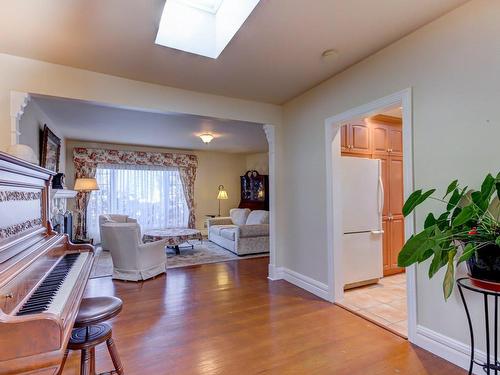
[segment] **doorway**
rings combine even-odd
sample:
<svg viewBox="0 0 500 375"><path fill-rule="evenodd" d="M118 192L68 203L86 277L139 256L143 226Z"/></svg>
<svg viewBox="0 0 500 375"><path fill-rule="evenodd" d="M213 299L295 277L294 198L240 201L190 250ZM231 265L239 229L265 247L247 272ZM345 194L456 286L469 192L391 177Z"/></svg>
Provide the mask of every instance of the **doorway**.
<svg viewBox="0 0 500 375"><path fill-rule="evenodd" d="M411 111L411 88L402 91L329 118L325 121L327 160L327 190L328 206L327 225L332 229L328 233L329 259L329 284L332 301L351 311L412 341L416 331L416 307L415 270L412 266L405 271L397 267L397 255L405 240L413 233L414 217L403 218L400 213L403 201L413 191ZM345 234L344 220L353 220L344 217L344 199L349 199L348 187L342 187L345 171L359 164L380 168L380 176L388 185L388 189L369 188L369 180L365 182L376 202L381 194L383 204L377 203L380 207L379 226L370 229L364 240L349 241ZM346 232L361 237L366 228L355 228ZM345 253L352 248L365 251L360 257L352 256L353 252ZM368 255L366 243L376 250ZM353 160L350 166L342 166L348 158ZM393 179L387 179L390 175L390 166L395 174Z"/></svg>

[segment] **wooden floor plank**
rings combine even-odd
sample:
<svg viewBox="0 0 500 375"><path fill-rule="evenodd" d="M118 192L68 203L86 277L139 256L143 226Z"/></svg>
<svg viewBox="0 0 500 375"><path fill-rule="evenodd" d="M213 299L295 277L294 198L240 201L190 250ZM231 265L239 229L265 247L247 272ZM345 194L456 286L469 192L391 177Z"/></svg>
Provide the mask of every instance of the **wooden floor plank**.
<svg viewBox="0 0 500 375"><path fill-rule="evenodd" d="M112 281L109 277L89 280L86 296L115 295L125 301L122 313L112 321L114 337L127 374L209 375L222 374L234 375L259 374L267 375L308 374L368 375L377 374L466 374L462 370L427 352L411 345L405 340L340 308L322 300L284 281L271 282L267 278L268 257L167 270L169 275L141 283ZM113 366L104 347L99 347L96 354L98 372L110 370ZM78 374L79 360L77 353L71 353L64 375Z"/></svg>

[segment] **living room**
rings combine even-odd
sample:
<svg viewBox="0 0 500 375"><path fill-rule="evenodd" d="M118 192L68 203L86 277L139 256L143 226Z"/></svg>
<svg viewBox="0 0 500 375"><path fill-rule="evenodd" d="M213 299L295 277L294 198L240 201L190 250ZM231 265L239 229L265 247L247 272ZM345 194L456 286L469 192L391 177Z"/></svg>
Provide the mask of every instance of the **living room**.
<svg viewBox="0 0 500 375"><path fill-rule="evenodd" d="M113 276L118 280L143 279L142 277L128 277L131 265L126 263L117 268L112 266L124 258L124 246L107 239L115 235L103 223L116 221L137 222L141 243L163 242L167 255L167 269L253 257L266 257L269 253L268 143L262 124L225 120L175 113L166 114L112 107L100 104L54 97L31 95L19 122L19 144L29 146L35 155L45 156L42 151L55 144L56 162L45 160L44 165L63 175L63 189L55 189L55 204L52 214L52 223L59 232L68 234L74 243L90 243L98 248L96 264L91 277ZM93 178L90 182L94 185L80 211L78 204L82 193L74 190L76 178ZM242 216L238 225L245 224L251 207L255 225L247 228L261 232L245 235L245 225L235 234L230 214ZM192 203L187 202L181 170L187 163L190 167ZM171 154L173 160L181 160L178 167L167 160ZM244 200L242 196L254 194L253 198ZM138 274L150 274L144 270L138 270ZM257 183L256 191L252 192L251 187ZM245 241L255 246L245 246Z"/></svg>

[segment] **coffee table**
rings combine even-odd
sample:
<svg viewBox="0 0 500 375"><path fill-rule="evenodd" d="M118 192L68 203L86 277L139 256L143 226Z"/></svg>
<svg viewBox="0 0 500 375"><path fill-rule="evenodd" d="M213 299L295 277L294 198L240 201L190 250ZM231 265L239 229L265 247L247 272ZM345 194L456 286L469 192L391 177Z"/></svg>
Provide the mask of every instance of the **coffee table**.
<svg viewBox="0 0 500 375"><path fill-rule="evenodd" d="M157 229L145 231L143 237L143 243L152 242L162 240L166 240L166 246L174 249L177 255L180 255L180 250L179 245L183 243L188 242L188 244L190 240L198 240L202 241L202 234L199 230L195 229L183 228L168 228L164 229ZM192 249L195 245L189 244Z"/></svg>

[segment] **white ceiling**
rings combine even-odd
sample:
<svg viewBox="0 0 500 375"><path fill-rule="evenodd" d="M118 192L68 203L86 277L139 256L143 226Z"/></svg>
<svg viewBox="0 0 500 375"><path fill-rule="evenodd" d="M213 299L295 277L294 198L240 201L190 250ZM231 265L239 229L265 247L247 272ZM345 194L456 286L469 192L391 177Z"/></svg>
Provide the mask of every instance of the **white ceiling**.
<svg viewBox="0 0 500 375"><path fill-rule="evenodd" d="M165 0L6 0L1 2L0 23L0 52L8 53L133 79L193 90L280 104L290 99L467 1L464 0L262 0L217 60L202 57L156 45L154 41ZM339 56L321 60L321 52L331 48L338 50Z"/></svg>
<svg viewBox="0 0 500 375"><path fill-rule="evenodd" d="M89 141L139 145L181 149L243 153L268 152L268 143L262 125L248 122L210 118L192 115L172 113L166 114L119 108L81 101L43 96L33 96L33 100L62 133L65 138ZM212 133L215 137L210 144L204 144L198 136L205 132Z"/></svg>

